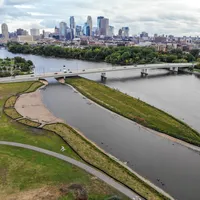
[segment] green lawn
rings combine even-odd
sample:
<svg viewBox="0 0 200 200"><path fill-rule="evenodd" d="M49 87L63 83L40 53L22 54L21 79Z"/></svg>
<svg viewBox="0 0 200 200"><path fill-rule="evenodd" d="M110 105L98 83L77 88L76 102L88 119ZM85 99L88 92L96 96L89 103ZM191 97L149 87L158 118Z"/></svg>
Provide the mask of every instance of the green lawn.
<svg viewBox="0 0 200 200"><path fill-rule="evenodd" d="M93 180L91 176L83 171L71 165L52 157L28 150L26 150L19 148L4 146L0 146L0 200L2 195L11 194L48 185L54 185L78 183L83 185L87 189L90 199L94 199L92 198L97 195L97 199L105 199L105 198L116 194L120 196L124 199L128 199L105 184L97 180ZM57 135L52 132L28 127L21 124L7 117L3 112L3 106L9 97L25 91L32 92L43 84L36 82L24 82L22 83L18 83L0 84L0 141L10 141L33 145L56 152L61 153L65 155L81 161L81 159L66 143L66 142ZM15 98L13 96L7 104L8 107L13 106ZM63 152L59 151L63 145L67 149Z"/></svg>
<svg viewBox="0 0 200 200"><path fill-rule="evenodd" d="M62 139L55 134L50 132L40 130L32 128L27 127L19 123L12 120L6 116L3 112L3 106L7 98L16 94L24 91L28 89L28 92L32 91L42 85L41 83L35 82L37 83L29 82L24 82L22 83L18 83L0 84L0 140L10 141L23 143L28 144L50 150L60 153L61 146L64 146L66 150L63 154L80 160L80 159ZM14 110L9 111L9 112L13 111L14 113Z"/></svg>
<svg viewBox="0 0 200 200"><path fill-rule="evenodd" d="M70 84L73 86L83 94L94 101L103 106L113 111L142 125L151 129L167 134L171 136L193 144L199 146L200 146L200 134L181 121L162 111L148 104L137 99L110 88L104 85L82 78L70 78L66 79L66 83Z"/></svg>
<svg viewBox="0 0 200 200"><path fill-rule="evenodd" d="M120 196L124 199L128 199L114 190L110 187L98 180L93 179L91 175L88 174L82 170L65 162L55 158L29 150L14 147L4 146L0 146L0 199L5 195L15 194L24 191L31 190L45 186L56 186L65 185L69 186L72 184L79 184L83 186L87 191L89 197L95 196L100 197L96 199L104 199L109 196L117 195ZM72 199L76 199L71 195ZM71 194L74 194L72 190Z"/></svg>

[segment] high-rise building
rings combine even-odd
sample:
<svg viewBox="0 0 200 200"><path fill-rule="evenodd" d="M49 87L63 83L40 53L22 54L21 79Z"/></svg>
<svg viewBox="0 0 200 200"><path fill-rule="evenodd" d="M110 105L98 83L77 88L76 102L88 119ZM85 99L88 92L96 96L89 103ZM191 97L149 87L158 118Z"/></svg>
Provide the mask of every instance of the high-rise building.
<svg viewBox="0 0 200 200"><path fill-rule="evenodd" d="M55 34L59 34L59 28L55 27L54 32Z"/></svg>
<svg viewBox="0 0 200 200"><path fill-rule="evenodd" d="M70 19L70 27L71 29L75 29L75 20L74 16L71 16Z"/></svg>
<svg viewBox="0 0 200 200"><path fill-rule="evenodd" d="M102 20L101 18L100 25L100 35L108 36L106 35L108 35L109 25L109 19L105 18L103 18Z"/></svg>
<svg viewBox="0 0 200 200"><path fill-rule="evenodd" d="M72 38L70 39L74 39L74 38L76 35L75 20L74 16L71 16L70 18L70 22L71 36Z"/></svg>
<svg viewBox="0 0 200 200"><path fill-rule="evenodd" d="M40 34L40 30L35 28L31 28L33 29L30 29L30 32L31 36L39 36Z"/></svg>
<svg viewBox="0 0 200 200"><path fill-rule="evenodd" d="M87 18L87 23L90 28L90 31L89 36L92 36L92 29L93 25L92 22L92 18L93 17L89 16Z"/></svg>
<svg viewBox="0 0 200 200"><path fill-rule="evenodd" d="M7 24L3 23L1 27L2 28L2 32L3 38L7 41L9 38L8 28Z"/></svg>
<svg viewBox="0 0 200 200"><path fill-rule="evenodd" d="M23 29L20 28L16 30L16 32L17 36L28 35L28 31L27 31Z"/></svg>
<svg viewBox="0 0 200 200"><path fill-rule="evenodd" d="M122 29L119 29L118 34L118 36L122 36Z"/></svg>
<svg viewBox="0 0 200 200"><path fill-rule="evenodd" d="M77 25L76 28L76 34L77 36L81 36L82 28L82 27Z"/></svg>
<svg viewBox="0 0 200 200"><path fill-rule="evenodd" d="M129 37L129 27L122 27L122 36L125 37Z"/></svg>
<svg viewBox="0 0 200 200"><path fill-rule="evenodd" d="M90 27L86 22L83 27L83 35L88 36L90 36Z"/></svg>
<svg viewBox="0 0 200 200"><path fill-rule="evenodd" d="M115 36L114 35L114 27L113 26L109 26L108 32L108 36L111 37Z"/></svg>
<svg viewBox="0 0 200 200"><path fill-rule="evenodd" d="M101 25L101 20L105 18L102 16L98 16L97 19L97 28L98 34L96 35L100 35Z"/></svg>
<svg viewBox="0 0 200 200"><path fill-rule="evenodd" d="M97 19L97 27L100 31L101 25L101 20L105 17L101 16L98 16Z"/></svg>
<svg viewBox="0 0 200 200"><path fill-rule="evenodd" d="M59 35L61 40L65 40L66 39L67 31L67 24L64 22L60 22L59 27Z"/></svg>

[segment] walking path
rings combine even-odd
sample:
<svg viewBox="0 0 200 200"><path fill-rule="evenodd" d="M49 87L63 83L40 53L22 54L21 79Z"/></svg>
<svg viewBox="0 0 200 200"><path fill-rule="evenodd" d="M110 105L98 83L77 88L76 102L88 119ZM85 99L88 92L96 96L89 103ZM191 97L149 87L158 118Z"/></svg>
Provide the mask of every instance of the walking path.
<svg viewBox="0 0 200 200"><path fill-rule="evenodd" d="M119 183L103 173L85 164L75 160L69 157L47 150L37 147L29 145L12 142L0 141L0 145L5 145L23 148L46 154L62 160L72 164L84 170L103 181L125 195L133 200L144 200L144 198L140 197L135 193L126 187L120 184Z"/></svg>

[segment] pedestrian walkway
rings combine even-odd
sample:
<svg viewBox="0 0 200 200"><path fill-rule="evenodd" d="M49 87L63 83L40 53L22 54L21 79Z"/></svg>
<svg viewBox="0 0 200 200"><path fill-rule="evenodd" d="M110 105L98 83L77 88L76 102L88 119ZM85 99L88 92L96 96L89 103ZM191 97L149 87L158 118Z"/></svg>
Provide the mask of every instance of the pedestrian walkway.
<svg viewBox="0 0 200 200"><path fill-rule="evenodd" d="M103 181L125 195L133 200L144 200L144 198L140 197L135 193L131 190L124 186L120 184L116 181L107 175L99 171L94 168L90 167L90 166L78 161L71 158L58 153L47 150L37 147L29 145L18 143L12 142L0 141L0 145L4 145L18 147L31 150L42 153L48 155L49 155L67 162L72 164L84 170L94 176L99 178L99 179Z"/></svg>

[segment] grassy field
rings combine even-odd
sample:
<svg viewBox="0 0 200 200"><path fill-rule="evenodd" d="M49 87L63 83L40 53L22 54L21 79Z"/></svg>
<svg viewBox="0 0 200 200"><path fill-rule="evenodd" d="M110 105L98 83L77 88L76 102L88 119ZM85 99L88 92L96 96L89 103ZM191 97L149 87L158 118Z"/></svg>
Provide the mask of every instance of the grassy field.
<svg viewBox="0 0 200 200"><path fill-rule="evenodd" d="M200 74L200 69L194 68L194 69L195 72L199 72Z"/></svg>
<svg viewBox="0 0 200 200"><path fill-rule="evenodd" d="M55 185L76 183L80 183L88 190L90 199L95 199L102 200L115 194L122 196L123 200L127 198L125 197L103 183L97 180L93 180L91 176L79 169L71 165L57 159L41 154L27 150L5 146L0 146L0 199L4 197L3 195L9 195L7 194L17 193L31 189L37 188L48 185ZM12 107L15 100L14 95L25 91L32 92L43 84L37 82L25 82L19 83L0 84L0 141L10 141L33 145L56 152L61 153L65 155L81 161L81 159L67 144L62 138L52 132L28 127L21 124L7 117L3 112L3 106L9 97L14 96L8 101L7 106ZM68 195L62 198L67 199L74 199L72 190L69 195L72 197L68 198ZM63 152L59 151L63 145L67 149ZM13 108L5 108L9 110ZM30 121L31 125L33 125Z"/></svg>
<svg viewBox="0 0 200 200"><path fill-rule="evenodd" d="M116 162L100 151L100 150L85 139L79 134L67 125L57 123L59 124L52 124L44 126L44 129L53 131L60 135L63 139L67 141L69 145L73 147L78 154L85 160L89 163L98 168L102 170L111 176L128 186L141 195L145 197L150 200L161 200L168 199L156 191L136 177L135 175L131 173L125 168Z"/></svg>
<svg viewBox="0 0 200 200"><path fill-rule="evenodd" d="M6 101L5 105L5 109L6 108L14 107L15 104L17 99L17 96L12 96Z"/></svg>
<svg viewBox="0 0 200 200"><path fill-rule="evenodd" d="M91 178L93 177L82 170L67 163L58 159L42 154L28 150L19 148L4 146L0 146L0 199L2 199L5 195L16 194L23 191L33 190L36 188L40 188L48 186L58 186L65 185L68 187L73 184L80 184L87 192L90 200L95 196L96 196L98 200L102 199L102 200L109 196L118 195L126 199L128 199L121 195L110 187L98 180ZM75 199L74 196L74 191L70 191L69 196L71 196L71 199ZM63 196L62 199L68 199L68 195L66 193L64 198ZM27 194L25 192L24 196Z"/></svg>
<svg viewBox="0 0 200 200"><path fill-rule="evenodd" d="M94 101L112 111L119 114L140 124L151 129L167 134L171 136L182 140L195 145L200 146L200 134L181 121L158 109L148 104L137 99L122 93L122 92L112 89L104 85L82 78L70 78L66 79L66 83L70 84L83 94Z"/></svg>
<svg viewBox="0 0 200 200"><path fill-rule="evenodd" d="M17 121L19 122L26 125L33 127L37 127L36 128L40 126L41 124L37 122L32 121L28 119L21 119Z"/></svg>
<svg viewBox="0 0 200 200"><path fill-rule="evenodd" d="M4 112L13 119L17 119L23 117L14 109L16 108L6 108L5 107Z"/></svg>

